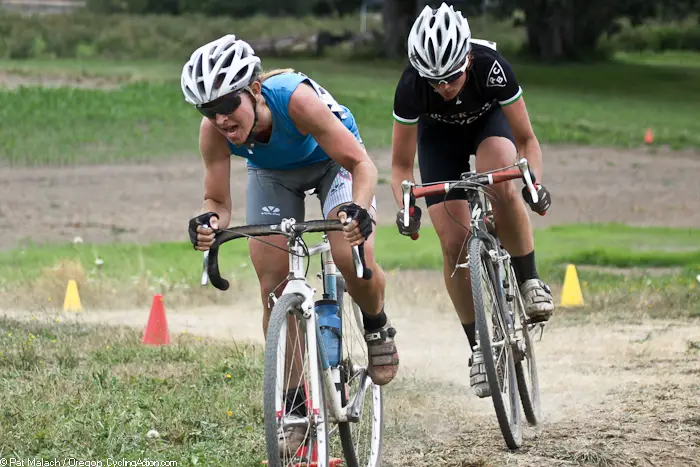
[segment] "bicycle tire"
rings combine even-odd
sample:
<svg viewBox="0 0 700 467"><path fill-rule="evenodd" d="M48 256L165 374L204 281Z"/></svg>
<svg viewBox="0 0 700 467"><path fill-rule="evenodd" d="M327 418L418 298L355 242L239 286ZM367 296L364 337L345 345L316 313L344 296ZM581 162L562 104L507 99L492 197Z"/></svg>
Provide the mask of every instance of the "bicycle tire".
<svg viewBox="0 0 700 467"><path fill-rule="evenodd" d="M352 422L338 423L338 430L347 467L379 467L381 460L383 433L383 399L381 386L371 383L369 388L372 397L373 409L371 420L370 447L369 455L366 460L362 454L357 452L353 437ZM342 333L342 339L346 338L345 323L352 319L357 323L357 328L363 331L361 313L355 313L355 309L346 308L345 294L346 290L344 279L339 273L336 277L336 287L339 307L341 311ZM347 379L347 372L341 372L341 388L341 400L344 406L350 398L345 389L349 386Z"/></svg>
<svg viewBox="0 0 700 467"><path fill-rule="evenodd" d="M503 323L509 323L503 291L485 243L481 238L472 236L468 243L470 277L474 306L478 339L482 353L492 400L499 426L507 446L514 450L519 448L522 444L522 431L520 405L518 394L514 360L512 350L509 345L503 345L508 373L507 382L507 394L509 407L506 407L493 354L492 337L488 326L484 298L485 288L490 287L494 298L499 320ZM484 284L484 271L486 274L485 279L490 283Z"/></svg>
<svg viewBox="0 0 700 467"><path fill-rule="evenodd" d="M278 388L277 382L280 335L286 324L290 311L301 308L302 298L294 294L286 294L279 298L272 310L267 330L264 364L263 387L263 403L265 435L268 466L273 467L283 467L296 464L296 460L293 464L283 464L279 451L278 436L278 425L276 405L276 400ZM321 394L311 396L321 398L321 411L325 428L326 439L323 444L327 447L324 457L325 462L319 462L318 466L328 466L328 433L326 412L321 377L318 382ZM313 433L316 427L309 427L309 433ZM311 459L301 460L310 465ZM313 434L309 439L313 442L316 438ZM320 367L320 363L316 362L317 367ZM300 332L304 326L299 326Z"/></svg>
<svg viewBox="0 0 700 467"><path fill-rule="evenodd" d="M520 349L517 351L523 354L523 358L516 362L515 367L517 383L524 414L528 422L531 426L535 426L539 423L541 411L540 391L534 344L528 328L528 318L524 311L524 307L517 283L512 279L510 286L513 288L513 297L512 301L514 309L517 310L514 317L521 322L523 336L524 352ZM510 278L514 279L515 275L511 264L510 267Z"/></svg>

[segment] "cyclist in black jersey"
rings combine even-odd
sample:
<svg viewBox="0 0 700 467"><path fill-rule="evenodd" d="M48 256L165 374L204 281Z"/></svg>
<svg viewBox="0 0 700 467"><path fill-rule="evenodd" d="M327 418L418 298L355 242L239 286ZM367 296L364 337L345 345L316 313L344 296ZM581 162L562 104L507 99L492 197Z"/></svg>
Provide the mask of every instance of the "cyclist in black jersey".
<svg viewBox="0 0 700 467"><path fill-rule="evenodd" d="M468 23L461 13L443 3L436 10L427 5L414 22L408 38L409 64L402 74L395 91L392 148L392 187L397 203L402 206L401 180L413 180L413 167L417 148L422 183L459 178L460 174L470 170L469 156L475 154L476 171L492 170L514 163L519 156L527 159L536 179L539 201L534 204L525 187L521 194L533 211L544 214L550 206L551 196L541 183L543 178L541 149L530 122L521 89L510 65L497 50L494 42L472 39ZM426 206L442 246L446 287L472 347L470 382L478 397L490 396L481 352L476 349L474 315L471 288L464 285L466 270L462 269L452 277L453 267L460 259L465 231L450 215L467 225L470 217L465 190L456 190L447 196L426 196ZM494 212L499 238L510 254L528 316L534 321L547 321L555 308L549 287L537 276L532 229L527 211L514 181L492 186ZM418 232L422 213L418 206L411 206L409 227L403 227L403 208L397 215L397 225L402 234L410 236Z"/></svg>

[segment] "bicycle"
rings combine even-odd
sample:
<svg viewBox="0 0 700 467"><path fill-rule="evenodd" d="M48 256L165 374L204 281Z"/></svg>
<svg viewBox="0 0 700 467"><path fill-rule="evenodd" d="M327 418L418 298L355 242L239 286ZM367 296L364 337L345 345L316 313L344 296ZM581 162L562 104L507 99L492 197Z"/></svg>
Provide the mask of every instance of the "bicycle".
<svg viewBox="0 0 700 467"><path fill-rule="evenodd" d="M523 179L535 203L538 199L527 160L523 158L514 164L497 170L481 173L473 171L462 173L459 181L448 181L425 184L416 184L406 180L402 184L404 215L403 221L405 226L409 225L409 206L412 198L416 199L430 195L446 194L455 189L466 189L471 215L469 227L463 226L467 232L467 261L455 265L455 271L459 268L469 268L476 323L477 348L482 351L490 392L500 429L509 449L518 449L522 444L522 421L520 402L529 425L536 425L540 418L540 393L533 341L534 334L539 330L541 338L545 323L532 323L525 313L522 299L508 252L502 246L496 235L496 228L489 196L483 187L516 179ZM485 299L490 297L490 307L485 303ZM486 316L490 310L491 320Z"/></svg>
<svg viewBox="0 0 700 467"><path fill-rule="evenodd" d="M352 299L346 300L345 280L335 266L326 232L342 230L344 224L339 220L314 220L299 222L292 218L277 224L240 226L217 231L214 243L205 255L203 269L202 286L208 281L219 290L228 290L229 282L221 277L218 264L218 254L220 245L237 238L255 238L270 235L284 235L288 237L289 271L286 284L279 298L269 294L273 305L267 329L264 364L263 399L267 463L271 466L308 466L329 467L340 464L341 459L330 457L330 451L338 447L328 443L337 428L343 453L348 467L375 467L379 465L382 444L383 418L382 388L371 381L367 371L368 359L361 312ZM318 276L324 286L321 300L314 302L317 290L306 281L311 257L321 255L321 270ZM373 272L365 266L363 245L353 247L353 259L357 277L369 280ZM295 428L304 435L297 448L287 445L286 432ZM322 240L308 248L302 237L305 233L322 232ZM352 348L353 336L359 340L359 349ZM368 430L362 430L362 420L368 421ZM304 258L310 258L305 270ZM285 441L280 450L280 437Z"/></svg>

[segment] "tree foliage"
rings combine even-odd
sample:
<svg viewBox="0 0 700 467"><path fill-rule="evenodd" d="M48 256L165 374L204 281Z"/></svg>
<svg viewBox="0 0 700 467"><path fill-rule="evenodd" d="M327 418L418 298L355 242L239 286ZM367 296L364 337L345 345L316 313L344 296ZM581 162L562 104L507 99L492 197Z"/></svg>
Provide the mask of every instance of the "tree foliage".
<svg viewBox="0 0 700 467"><path fill-rule="evenodd" d="M700 6L700 0L497 0L490 3L490 11L500 16L511 16L517 9L525 13L525 25L527 32L527 51L532 55L546 61L579 60L596 55L600 38L604 35L616 32L619 28L616 20L621 17L627 18L632 25L638 25L648 18L658 18L662 20L677 20L697 11Z"/></svg>
<svg viewBox="0 0 700 467"><path fill-rule="evenodd" d="M266 14L272 16L294 15L292 16L344 14L356 12L362 4L361 0L258 0L254 2L243 0L87 0L87 8L92 11L103 13L131 13L142 14L146 13L179 15L185 13L198 13L208 16L225 16L248 17L257 14Z"/></svg>
<svg viewBox="0 0 700 467"><path fill-rule="evenodd" d="M662 21L678 20L700 11L700 0L483 0L477 1L447 0L468 17L488 13L499 17L513 18L515 12L520 12L527 34L525 49L530 55L546 61L581 60L598 54L600 37L618 32L620 28L618 18L625 17L632 26L642 24L647 18L656 18ZM426 5L437 7L443 0L260 0L253 2L246 0L86 0L89 10L105 13L151 13L176 15L194 13L215 17L227 16L243 18L261 14L271 16L342 15L358 11L364 2L381 9L384 33L384 56L391 58L405 57L407 36L418 12ZM684 43L696 43L693 39Z"/></svg>

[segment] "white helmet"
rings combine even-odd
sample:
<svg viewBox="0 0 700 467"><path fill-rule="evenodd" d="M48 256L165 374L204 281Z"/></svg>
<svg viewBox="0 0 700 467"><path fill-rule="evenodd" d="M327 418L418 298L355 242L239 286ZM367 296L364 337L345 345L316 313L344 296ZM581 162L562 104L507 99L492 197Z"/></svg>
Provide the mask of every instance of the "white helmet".
<svg viewBox="0 0 700 467"><path fill-rule="evenodd" d="M471 48L470 42L471 34L469 24L459 11L455 11L452 6L442 3L438 9L433 9L429 6L425 6L415 21L409 34L408 41L408 54L410 62L421 76L440 79L456 71L459 66L462 72L467 66L467 56Z"/></svg>
<svg viewBox="0 0 700 467"><path fill-rule="evenodd" d="M195 50L182 70L181 81L181 87L187 102L194 105L201 105L212 101L221 96L246 88L260 71L260 58L256 56L251 46L243 40L236 40L235 35L229 34L202 46Z"/></svg>

